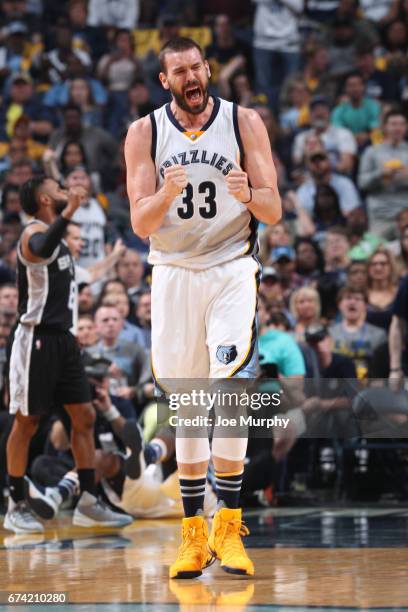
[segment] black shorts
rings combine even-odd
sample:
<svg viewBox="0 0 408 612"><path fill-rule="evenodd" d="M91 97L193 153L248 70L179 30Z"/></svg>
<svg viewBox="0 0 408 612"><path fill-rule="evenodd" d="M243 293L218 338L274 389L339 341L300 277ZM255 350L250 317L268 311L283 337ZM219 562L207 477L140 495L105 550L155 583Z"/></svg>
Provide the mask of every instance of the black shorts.
<svg viewBox="0 0 408 612"><path fill-rule="evenodd" d="M76 339L70 332L47 330L20 324L16 330L11 350L9 378L10 382L10 413L15 414L18 410L24 415L41 415L50 413L55 407L60 405L85 403L91 401L90 387L85 374L80 351Z"/></svg>

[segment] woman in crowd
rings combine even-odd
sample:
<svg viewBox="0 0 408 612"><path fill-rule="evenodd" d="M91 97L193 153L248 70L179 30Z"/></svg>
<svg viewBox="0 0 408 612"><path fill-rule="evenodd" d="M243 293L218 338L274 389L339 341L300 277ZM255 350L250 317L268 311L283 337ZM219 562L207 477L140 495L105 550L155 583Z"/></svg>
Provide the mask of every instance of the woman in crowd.
<svg viewBox="0 0 408 612"><path fill-rule="evenodd" d="M294 331L297 342L304 342L305 338L305 331L308 326L319 322L321 311L321 306L319 294L313 287L303 287L293 292L290 301L290 310L295 322L295 326Z"/></svg>
<svg viewBox="0 0 408 612"><path fill-rule="evenodd" d="M78 106L82 112L82 120L83 126L91 126L102 127L102 114L101 109L96 106L93 97L92 91L89 83L86 79L80 78L76 78L71 81L69 85L69 103L72 103Z"/></svg>
<svg viewBox="0 0 408 612"><path fill-rule="evenodd" d="M395 263L392 254L384 247L380 245L368 261L368 299L367 320L368 322L388 330L391 321L392 313L392 307L398 287L396 282L397 276Z"/></svg>

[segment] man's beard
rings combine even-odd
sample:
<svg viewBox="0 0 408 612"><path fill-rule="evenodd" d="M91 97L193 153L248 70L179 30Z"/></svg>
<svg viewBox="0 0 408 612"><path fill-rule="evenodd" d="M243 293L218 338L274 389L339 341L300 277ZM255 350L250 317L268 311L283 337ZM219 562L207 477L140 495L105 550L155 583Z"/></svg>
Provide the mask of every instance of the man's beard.
<svg viewBox="0 0 408 612"><path fill-rule="evenodd" d="M208 82L203 86L199 81L195 81L186 85L182 93L173 90L170 86L170 90L175 101L178 107L184 111L190 114L199 114L203 112L206 108L208 103L209 96L208 89ZM200 90L203 98L202 102L199 106L195 106L191 107L188 102L185 93L186 89L193 87L195 84Z"/></svg>
<svg viewBox="0 0 408 612"><path fill-rule="evenodd" d="M55 200L54 205L54 209L57 215L60 215L63 211L67 205L67 201L65 200Z"/></svg>

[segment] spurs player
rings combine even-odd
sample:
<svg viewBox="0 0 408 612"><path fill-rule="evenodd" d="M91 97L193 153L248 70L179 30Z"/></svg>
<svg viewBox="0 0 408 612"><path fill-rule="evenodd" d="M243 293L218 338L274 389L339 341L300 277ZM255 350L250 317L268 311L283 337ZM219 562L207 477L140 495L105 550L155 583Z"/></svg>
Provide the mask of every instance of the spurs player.
<svg viewBox="0 0 408 612"><path fill-rule="evenodd" d="M160 53L162 86L172 94L172 102L130 125L125 150L133 232L142 238L150 237L149 263L153 264L152 289L152 363L156 379L249 377L256 372L256 298L258 265L254 256L257 246L256 219L268 224L275 224L281 217L281 205L269 140L261 119L256 112L208 95L210 69L199 46L191 39L177 38L167 43ZM239 497L247 439L218 437L215 431L211 451L215 471L219 509L215 515L210 536L202 511L210 446L207 438L177 437L176 452L185 516L182 527L182 543L177 560L170 568L171 578L191 578L199 576L212 559L208 552L219 559L224 570L230 573L252 575L255 569L244 548L240 536L246 530L242 524Z"/></svg>

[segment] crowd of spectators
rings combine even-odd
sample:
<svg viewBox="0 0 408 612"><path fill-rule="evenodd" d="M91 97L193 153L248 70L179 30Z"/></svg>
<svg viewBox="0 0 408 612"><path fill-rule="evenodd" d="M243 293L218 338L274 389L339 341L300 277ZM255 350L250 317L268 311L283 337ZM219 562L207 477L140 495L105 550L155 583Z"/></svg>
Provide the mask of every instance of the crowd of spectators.
<svg viewBox="0 0 408 612"><path fill-rule="evenodd" d="M271 366L279 379L354 378L363 386L368 378L385 379L408 371L404 356L408 282L403 279L408 271L408 2L404 0L216 0L2 0L0 12L0 363L5 364L7 339L17 319L16 244L27 219L20 206L19 187L34 174L42 171L69 186L82 185L89 196L68 228L67 240L78 265L79 303L78 340L92 358L109 361L109 392L122 415L139 417L154 395L150 365L150 269L147 263L148 241L137 238L130 228L123 145L128 125L169 100L158 80L160 46L176 35L192 36L205 50L212 72L211 93L258 111L266 126L277 171L284 212L282 220L274 227L260 227L260 258L263 265L259 302L260 351L262 364ZM326 392L320 384L307 394L302 407L307 419L319 411L350 411L349 391ZM0 465L4 466L4 443L8 427L6 390L3 381L3 410L0 414ZM299 434L292 440L275 438L272 460L282 462ZM50 430L42 428L32 453L41 451ZM389 358L388 336L395 350Z"/></svg>

